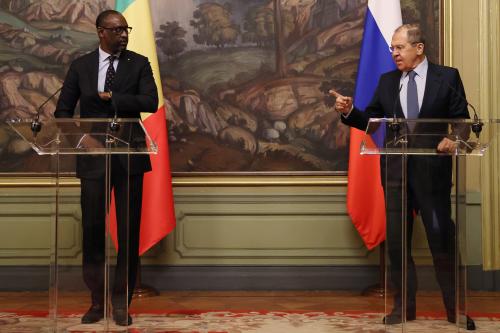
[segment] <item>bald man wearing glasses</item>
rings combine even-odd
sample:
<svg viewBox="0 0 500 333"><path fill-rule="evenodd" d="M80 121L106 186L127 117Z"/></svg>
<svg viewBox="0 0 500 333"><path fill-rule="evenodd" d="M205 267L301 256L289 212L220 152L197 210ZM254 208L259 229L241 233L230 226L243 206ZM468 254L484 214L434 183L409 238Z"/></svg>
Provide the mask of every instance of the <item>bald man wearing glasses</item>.
<svg viewBox="0 0 500 333"><path fill-rule="evenodd" d="M107 10L98 15L96 22L97 34L99 38L99 48L75 60L69 68L55 112L55 117L73 117L78 100L80 101L80 118L113 118L115 114L114 103L119 118L140 118L140 112L156 112L158 104L157 89L150 64L146 57L126 49L131 28L119 11ZM144 155L131 155L129 166L127 156L113 155L111 159L111 186L114 190L118 228L118 244L119 248L112 294L113 318L118 325L127 326L133 322L126 308L131 300L136 281L139 247L139 237L142 197L143 174L151 169L149 157ZM104 315L105 201L105 161L103 156L77 156L76 173L81 182L81 202L83 233L83 278L91 293L91 306L82 319L82 323L89 324L99 321ZM127 213L129 222L127 235Z"/></svg>

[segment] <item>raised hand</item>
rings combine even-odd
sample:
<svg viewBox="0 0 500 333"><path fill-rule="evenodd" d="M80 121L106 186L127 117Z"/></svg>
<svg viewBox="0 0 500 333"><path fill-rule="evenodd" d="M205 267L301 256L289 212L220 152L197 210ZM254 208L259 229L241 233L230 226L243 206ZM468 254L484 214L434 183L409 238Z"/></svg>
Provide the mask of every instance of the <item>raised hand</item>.
<svg viewBox="0 0 500 333"><path fill-rule="evenodd" d="M335 105L334 103L335 110L341 113L346 114L350 112L352 108L353 104L353 100L352 97L350 97L344 96L339 93L333 89L330 89L328 93L332 96L335 97Z"/></svg>

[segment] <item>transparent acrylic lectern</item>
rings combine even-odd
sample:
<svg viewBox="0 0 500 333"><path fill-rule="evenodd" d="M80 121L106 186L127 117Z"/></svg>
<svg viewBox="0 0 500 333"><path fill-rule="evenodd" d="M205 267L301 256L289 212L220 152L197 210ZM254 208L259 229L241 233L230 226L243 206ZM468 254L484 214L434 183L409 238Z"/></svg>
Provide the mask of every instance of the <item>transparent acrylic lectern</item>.
<svg viewBox="0 0 500 333"><path fill-rule="evenodd" d="M113 304L128 313L128 258L129 252L119 249L119 269L110 269L114 265L115 247L113 243L117 241L128 249L129 241L129 192L129 177L131 168L147 155L157 153L157 147L150 137L139 119L118 119L118 126L113 126L115 119L54 119L43 123L40 131L32 131L32 121L18 121L8 122L11 129L39 155L50 155L47 176L53 180L54 198L51 214L51 227L49 299L49 319L46 327L40 330L50 332L127 330L114 325L113 317ZM82 245L80 232L84 228L73 224L80 219L74 217L80 209L79 203L71 202L60 182L61 176L71 168L69 158L76 159L76 177L97 179L95 196L98 207L86 207L86 212L92 221L96 221L93 231L102 229L102 236L86 244L95 252L91 255L87 255L86 264L82 264ZM103 320L91 325L84 325L80 323L81 314L86 312L95 299L91 300L89 288L93 289L92 298L100 298L99 302L104 302ZM116 177L120 177L121 194L116 202L113 198L114 184ZM120 213L115 214L114 204L123 208ZM77 320L68 320L72 316L78 316Z"/></svg>
<svg viewBox="0 0 500 333"><path fill-rule="evenodd" d="M471 156L483 157L496 134L496 121L485 122L461 119L422 119L370 119L361 146L361 155L380 155L380 164L382 184L384 190L386 210L386 252L385 315L384 320L386 332L422 332L422 320L435 320L424 323L442 332L466 332L467 315L474 316L469 295L472 289L469 280L471 260L468 256L468 235L471 230L481 229L481 221L471 221L467 214L466 177L479 177L478 167L476 175L466 173L466 165ZM376 143L376 137L381 138L381 143Z"/></svg>

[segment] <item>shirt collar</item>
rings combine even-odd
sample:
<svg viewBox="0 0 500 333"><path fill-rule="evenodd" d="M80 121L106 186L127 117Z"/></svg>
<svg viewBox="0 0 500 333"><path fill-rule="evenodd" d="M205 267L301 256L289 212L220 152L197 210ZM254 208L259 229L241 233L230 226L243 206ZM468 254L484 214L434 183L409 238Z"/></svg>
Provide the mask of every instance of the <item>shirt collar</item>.
<svg viewBox="0 0 500 333"><path fill-rule="evenodd" d="M428 61L426 57L424 57L423 61L414 69L412 70L421 78L425 78L427 73L428 67ZM404 78L409 75L409 70L408 72L404 72L402 78Z"/></svg>
<svg viewBox="0 0 500 333"><path fill-rule="evenodd" d="M107 61L110 55L112 54L110 54L105 51L99 46L98 50L99 52L99 62ZM120 53L116 53L118 54L113 55L118 59L120 55Z"/></svg>

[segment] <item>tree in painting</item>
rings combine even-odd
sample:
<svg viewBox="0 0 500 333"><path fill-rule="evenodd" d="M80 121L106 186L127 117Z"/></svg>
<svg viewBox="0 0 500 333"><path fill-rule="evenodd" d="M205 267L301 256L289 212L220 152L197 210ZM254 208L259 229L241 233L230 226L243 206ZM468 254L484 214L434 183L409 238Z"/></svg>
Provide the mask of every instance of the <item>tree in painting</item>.
<svg viewBox="0 0 500 333"><path fill-rule="evenodd" d="M161 52L169 58L173 58L183 52L187 46L187 42L183 39L186 34L186 30L179 26L179 22L175 21L171 22L168 22L165 24L160 25L160 31L155 32L156 43Z"/></svg>
<svg viewBox="0 0 500 333"><path fill-rule="evenodd" d="M203 3L193 14L194 19L189 23L197 29L198 33L193 35L195 42L199 44L214 45L218 48L228 44L234 44L240 32L239 27L231 21L231 7L228 2L224 5L220 5L216 3Z"/></svg>
<svg viewBox="0 0 500 333"><path fill-rule="evenodd" d="M265 6L253 6L247 11L243 25L244 31L242 36L243 42L255 43L259 47L272 47L274 44L274 14L272 9Z"/></svg>

